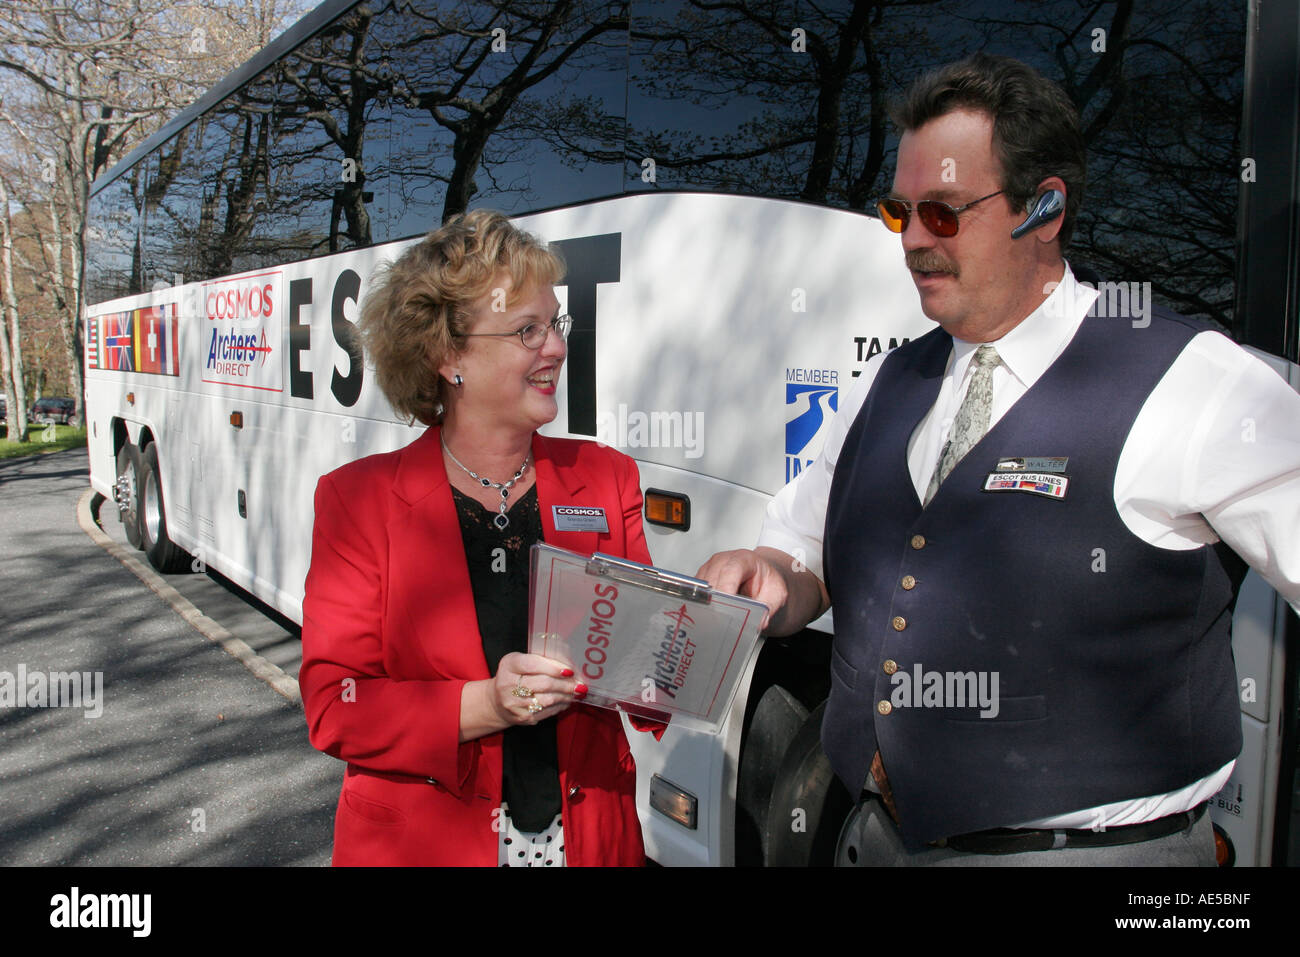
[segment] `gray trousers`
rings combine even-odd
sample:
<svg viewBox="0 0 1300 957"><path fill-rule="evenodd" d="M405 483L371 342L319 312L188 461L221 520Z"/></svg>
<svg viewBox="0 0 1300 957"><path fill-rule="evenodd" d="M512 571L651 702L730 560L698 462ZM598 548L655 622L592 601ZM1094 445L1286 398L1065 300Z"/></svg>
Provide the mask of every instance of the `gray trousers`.
<svg viewBox="0 0 1300 957"><path fill-rule="evenodd" d="M913 866L930 867L1035 866L1214 866L1216 862L1212 827L1208 811L1191 827L1164 837L1140 843L1100 847L1075 847L1008 854L985 854L965 852L945 847L932 847L913 853L905 849L897 828L877 798L861 801L848 818L841 833L836 858L836 866Z"/></svg>

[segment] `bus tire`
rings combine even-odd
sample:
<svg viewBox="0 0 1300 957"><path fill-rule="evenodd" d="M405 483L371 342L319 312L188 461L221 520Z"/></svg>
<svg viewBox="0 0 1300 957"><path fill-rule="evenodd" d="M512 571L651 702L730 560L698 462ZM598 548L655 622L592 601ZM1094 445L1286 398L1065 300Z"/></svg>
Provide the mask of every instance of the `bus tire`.
<svg viewBox="0 0 1300 957"><path fill-rule="evenodd" d="M162 486L156 443L151 443L145 447L142 457L142 478L141 482L139 524L143 548L151 565L158 571L166 573L189 571L191 566L190 556L169 539L167 532Z"/></svg>
<svg viewBox="0 0 1300 957"><path fill-rule="evenodd" d="M844 822L854 805L854 800L836 776L821 746L820 733L826 702L822 702L807 718L788 747L773 784L767 827L767 866L833 866L838 838Z"/></svg>
<svg viewBox="0 0 1300 957"><path fill-rule="evenodd" d="M131 442L125 442L117 454L116 467L115 499L117 504L119 516L127 540L136 549L142 548L141 530L139 516L141 466L139 452Z"/></svg>

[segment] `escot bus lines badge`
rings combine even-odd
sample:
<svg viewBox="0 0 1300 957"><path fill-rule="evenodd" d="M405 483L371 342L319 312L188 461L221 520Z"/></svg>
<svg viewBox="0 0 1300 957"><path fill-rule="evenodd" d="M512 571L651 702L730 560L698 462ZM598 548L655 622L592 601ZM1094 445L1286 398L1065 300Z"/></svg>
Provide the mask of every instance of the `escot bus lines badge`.
<svg viewBox="0 0 1300 957"><path fill-rule="evenodd" d="M984 491L1018 491L1041 495L1056 499L1064 499L1070 482L1068 476L1036 472L995 472L987 475L983 488Z"/></svg>

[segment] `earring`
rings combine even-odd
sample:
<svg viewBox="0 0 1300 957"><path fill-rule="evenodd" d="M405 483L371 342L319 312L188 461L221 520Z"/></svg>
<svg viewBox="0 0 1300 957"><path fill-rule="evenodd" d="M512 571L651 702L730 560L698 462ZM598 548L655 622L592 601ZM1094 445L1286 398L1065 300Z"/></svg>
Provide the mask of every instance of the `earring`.
<svg viewBox="0 0 1300 957"><path fill-rule="evenodd" d="M453 384L458 388L462 386L464 381L461 375L456 374L453 380Z"/></svg>

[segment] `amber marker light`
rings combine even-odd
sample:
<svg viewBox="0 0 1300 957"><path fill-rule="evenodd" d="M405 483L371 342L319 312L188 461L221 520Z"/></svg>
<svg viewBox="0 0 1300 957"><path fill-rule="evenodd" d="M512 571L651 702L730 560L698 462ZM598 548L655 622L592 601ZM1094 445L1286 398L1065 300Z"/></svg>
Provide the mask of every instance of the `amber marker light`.
<svg viewBox="0 0 1300 957"><path fill-rule="evenodd" d="M647 489L645 493L644 513L646 521L652 524L687 531L690 526L690 501L688 496L656 489Z"/></svg>
<svg viewBox="0 0 1300 957"><path fill-rule="evenodd" d="M243 429L243 416L241 411L235 411L230 414L230 423L235 429Z"/></svg>
<svg viewBox="0 0 1300 957"><path fill-rule="evenodd" d="M1229 838L1216 822L1213 826L1216 862L1219 867L1230 867L1235 865L1235 850Z"/></svg>
<svg viewBox="0 0 1300 957"><path fill-rule="evenodd" d="M651 808L688 829L695 830L697 826L698 804L696 797L678 786L655 774L650 782L650 804Z"/></svg>

